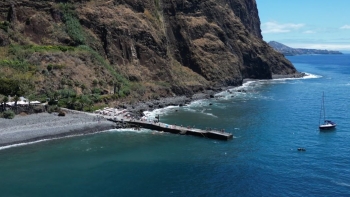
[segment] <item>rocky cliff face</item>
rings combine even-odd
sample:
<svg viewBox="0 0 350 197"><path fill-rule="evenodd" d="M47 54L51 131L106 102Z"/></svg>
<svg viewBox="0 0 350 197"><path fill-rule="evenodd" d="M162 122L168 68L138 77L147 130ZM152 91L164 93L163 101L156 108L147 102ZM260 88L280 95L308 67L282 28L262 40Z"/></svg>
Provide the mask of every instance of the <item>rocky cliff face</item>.
<svg viewBox="0 0 350 197"><path fill-rule="evenodd" d="M76 85L76 89L80 92L98 86L107 91L112 89L113 81L117 80L121 83L127 83L133 96L140 99L148 99L155 95L167 96L177 94L189 94L215 86L240 85L244 78L269 79L275 74L292 74L297 72L292 64L262 40L259 17L255 0L71 0L19 0L15 1L5 0L0 2L0 45L4 47L2 59L6 59L6 51L11 54L13 45L24 46L72 46L73 50L53 50L43 47L47 51L37 50L25 54L24 59L32 65L36 66L35 81L38 91L48 84L56 90L72 84L62 83L62 77ZM59 69L48 70L48 65L60 65ZM53 75L44 75L45 68ZM95 78L99 83L91 83Z"/></svg>

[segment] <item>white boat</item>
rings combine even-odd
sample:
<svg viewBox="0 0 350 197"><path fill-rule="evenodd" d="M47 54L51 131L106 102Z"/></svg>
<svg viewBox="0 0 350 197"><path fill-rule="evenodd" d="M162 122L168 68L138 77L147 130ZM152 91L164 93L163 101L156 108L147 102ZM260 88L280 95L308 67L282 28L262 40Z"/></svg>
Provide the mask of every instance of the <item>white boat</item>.
<svg viewBox="0 0 350 197"><path fill-rule="evenodd" d="M330 120L328 120L326 119L326 115L324 101L324 92L323 92L321 108L320 119L319 129L321 130L325 130L334 129L336 127L336 123ZM323 120L323 123L321 123L321 120Z"/></svg>

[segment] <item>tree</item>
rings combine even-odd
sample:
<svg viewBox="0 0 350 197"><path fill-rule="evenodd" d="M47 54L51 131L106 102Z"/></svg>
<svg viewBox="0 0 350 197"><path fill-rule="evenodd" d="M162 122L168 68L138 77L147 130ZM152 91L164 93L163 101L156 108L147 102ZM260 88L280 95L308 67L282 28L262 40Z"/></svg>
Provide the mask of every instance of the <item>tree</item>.
<svg viewBox="0 0 350 197"><path fill-rule="evenodd" d="M86 105L87 107L88 105L89 109L91 109L91 105L93 104L92 100L86 95L82 95L80 99L81 105L81 110L83 110Z"/></svg>
<svg viewBox="0 0 350 197"><path fill-rule="evenodd" d="M118 93L118 97L119 96L120 88L121 90L122 84L119 82L115 82L114 85L114 94Z"/></svg>
<svg viewBox="0 0 350 197"><path fill-rule="evenodd" d="M34 86L31 82L24 79L10 78L0 78L0 94L7 95L15 95L22 96L27 92L34 88Z"/></svg>
<svg viewBox="0 0 350 197"><path fill-rule="evenodd" d="M15 94L14 98L13 98L15 103L14 104L16 112L17 114L17 103L20 99L20 97L16 95Z"/></svg>
<svg viewBox="0 0 350 197"><path fill-rule="evenodd" d="M79 101L81 100L75 99L74 102L74 109L76 110L80 110L83 108L83 104Z"/></svg>
<svg viewBox="0 0 350 197"><path fill-rule="evenodd" d="M6 109L6 104L9 100L8 97L4 96L6 97L3 97L2 101L3 111L7 110Z"/></svg>
<svg viewBox="0 0 350 197"><path fill-rule="evenodd" d="M15 103L15 107L17 104L17 103L20 99L20 97L16 95L15 95L13 99Z"/></svg>
<svg viewBox="0 0 350 197"><path fill-rule="evenodd" d="M68 97L66 102L67 108L72 109L74 109L74 102L75 102L73 98L69 97L69 99Z"/></svg>
<svg viewBox="0 0 350 197"><path fill-rule="evenodd" d="M28 104L30 107L30 102L34 100L35 98L33 94L30 94L28 97Z"/></svg>
<svg viewBox="0 0 350 197"><path fill-rule="evenodd" d="M56 91L53 93L53 100L58 100L60 95L61 95L60 92ZM68 92L68 96L69 98L69 94Z"/></svg>
<svg viewBox="0 0 350 197"><path fill-rule="evenodd" d="M5 78L0 78L0 94L7 95L15 95L21 92L20 91L19 81L17 80Z"/></svg>

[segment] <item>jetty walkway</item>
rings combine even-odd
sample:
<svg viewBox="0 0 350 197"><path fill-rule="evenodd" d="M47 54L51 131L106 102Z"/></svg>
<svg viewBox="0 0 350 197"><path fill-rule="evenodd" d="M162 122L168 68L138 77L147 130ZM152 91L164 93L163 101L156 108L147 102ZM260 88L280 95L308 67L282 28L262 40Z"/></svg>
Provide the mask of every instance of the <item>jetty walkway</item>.
<svg viewBox="0 0 350 197"><path fill-rule="evenodd" d="M107 120L115 122L124 125L127 127L142 128L159 131L163 132L167 132L175 134L187 135L191 135L196 136L209 138L223 140L228 140L233 138L233 134L222 131L212 130L204 130L196 128L185 127L174 125L170 125L165 123L157 122L151 122L135 120L125 119L127 120L121 119L121 120L114 118L107 118Z"/></svg>
<svg viewBox="0 0 350 197"><path fill-rule="evenodd" d="M160 122L150 121L143 120L143 121L127 117L122 118L113 116L104 116L107 120L112 121L119 124L120 126L124 128L135 128L137 129L142 128L164 132L183 135L190 135L209 138L214 139L224 140L228 140L233 138L233 134L222 131L214 130L204 130L196 128L179 126L177 125L172 125Z"/></svg>
<svg viewBox="0 0 350 197"><path fill-rule="evenodd" d="M138 129L143 128L157 131L183 135L190 135L208 138L214 139L225 140L229 140L233 138L233 135L222 130L221 131L217 130L213 130L209 129L205 130L200 129L191 127L185 127L176 125L172 125L164 123L157 121L148 121L145 119L138 120L132 117L127 110L120 110L112 108L106 108L102 110L98 110L92 115L96 115L99 117L103 117L103 118L116 123L117 127L122 128L134 128Z"/></svg>

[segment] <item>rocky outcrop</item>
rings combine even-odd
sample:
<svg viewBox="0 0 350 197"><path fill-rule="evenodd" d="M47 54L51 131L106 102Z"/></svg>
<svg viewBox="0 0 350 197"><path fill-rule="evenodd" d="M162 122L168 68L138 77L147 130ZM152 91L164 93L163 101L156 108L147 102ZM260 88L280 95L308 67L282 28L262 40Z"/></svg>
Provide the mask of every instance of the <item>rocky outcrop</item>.
<svg viewBox="0 0 350 197"><path fill-rule="evenodd" d="M244 78L263 79L271 79L274 74L284 75L293 74L297 72L291 63L262 40L259 17L255 0L174 0L170 1L160 0L98 0L94 1L84 0L75 1L67 0L64 4L59 1L22 0L0 2L0 22L4 24L0 30L0 45L14 44L27 45L66 45L71 46L86 45L99 54L108 63L108 68L91 69L97 63L84 55L66 52L64 55L50 54L54 57L63 56L74 56L74 58L58 59L60 65L70 64L69 59L79 59L79 67L85 66L89 74L80 73L86 77L98 78L104 73L111 77L111 69L125 77L132 83L145 88L138 88L134 96L144 100L158 94L162 96L190 94L215 86L240 85ZM48 64L57 63L47 59L34 63L44 69ZM33 54L27 59L41 59L42 54ZM63 76L59 73L50 79L53 80ZM82 83L87 83L83 79L75 78ZM70 66L65 66L64 69L75 69ZM108 83L108 79L104 79L104 83ZM64 75L70 78L70 73ZM92 84L86 84L88 89ZM36 86L41 86L39 81Z"/></svg>

